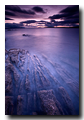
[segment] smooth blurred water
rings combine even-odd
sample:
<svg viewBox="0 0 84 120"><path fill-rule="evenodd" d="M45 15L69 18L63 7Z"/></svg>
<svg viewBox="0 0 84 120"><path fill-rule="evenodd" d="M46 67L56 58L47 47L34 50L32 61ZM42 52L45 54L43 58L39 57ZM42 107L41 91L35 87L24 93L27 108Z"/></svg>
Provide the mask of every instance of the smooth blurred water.
<svg viewBox="0 0 84 120"><path fill-rule="evenodd" d="M77 28L41 28L37 29L35 28L33 29L14 29L10 31L9 32L6 28L5 35L6 40L5 47L8 50L12 48L19 48L27 50L32 54L36 54L40 56L42 55L46 55L50 61L51 60L53 62L57 62L59 63L67 69L69 70L70 66L67 65L71 65L75 68L79 69L79 29ZM22 34L27 34L30 36L22 36ZM80 73L76 73L74 72L77 70L73 71L73 76L74 74L75 73L76 75ZM73 70L71 69L70 69L71 71ZM65 64L66 63L68 64Z"/></svg>

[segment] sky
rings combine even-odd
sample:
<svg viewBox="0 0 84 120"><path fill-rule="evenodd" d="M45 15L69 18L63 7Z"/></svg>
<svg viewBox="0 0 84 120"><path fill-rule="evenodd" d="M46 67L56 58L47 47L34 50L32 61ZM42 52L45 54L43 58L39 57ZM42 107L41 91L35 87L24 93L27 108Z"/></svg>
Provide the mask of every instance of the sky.
<svg viewBox="0 0 84 120"><path fill-rule="evenodd" d="M5 28L39 28L52 27L56 28L54 27L78 27L79 25L79 5L5 5Z"/></svg>

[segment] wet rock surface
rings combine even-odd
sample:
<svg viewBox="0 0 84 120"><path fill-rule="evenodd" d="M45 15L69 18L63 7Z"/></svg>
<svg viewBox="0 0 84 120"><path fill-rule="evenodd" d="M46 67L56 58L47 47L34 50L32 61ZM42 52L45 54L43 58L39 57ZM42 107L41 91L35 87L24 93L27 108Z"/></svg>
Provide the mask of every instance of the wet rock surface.
<svg viewBox="0 0 84 120"><path fill-rule="evenodd" d="M79 95L79 91L78 84L66 70L58 64L56 63L54 63L44 56L43 57L46 61L54 70L59 77L59 79L55 76L53 76L52 72L43 64L40 58L36 55L31 55L28 51L19 49L10 49L9 51L5 50L5 114L8 115L77 115L78 113L78 109L80 109L76 107L77 102L78 104Z"/></svg>
<svg viewBox="0 0 84 120"><path fill-rule="evenodd" d="M41 102L41 106L43 110L45 113L45 114L50 115L63 115L64 114L62 109L60 109L61 107L60 103L57 101L53 93L53 90L41 90L43 91L38 91L38 94Z"/></svg>

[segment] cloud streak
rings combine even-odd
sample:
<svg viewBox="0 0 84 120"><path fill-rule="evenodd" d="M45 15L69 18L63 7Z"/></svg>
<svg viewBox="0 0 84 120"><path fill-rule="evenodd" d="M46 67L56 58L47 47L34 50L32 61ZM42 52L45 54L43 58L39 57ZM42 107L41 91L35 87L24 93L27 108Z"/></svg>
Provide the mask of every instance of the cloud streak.
<svg viewBox="0 0 84 120"><path fill-rule="evenodd" d="M6 17L5 16L5 20L13 20L13 19Z"/></svg>
<svg viewBox="0 0 84 120"><path fill-rule="evenodd" d="M19 6L15 5L5 5L5 10L9 10L15 12L27 14L31 15L35 15L35 12L30 10L22 10Z"/></svg>

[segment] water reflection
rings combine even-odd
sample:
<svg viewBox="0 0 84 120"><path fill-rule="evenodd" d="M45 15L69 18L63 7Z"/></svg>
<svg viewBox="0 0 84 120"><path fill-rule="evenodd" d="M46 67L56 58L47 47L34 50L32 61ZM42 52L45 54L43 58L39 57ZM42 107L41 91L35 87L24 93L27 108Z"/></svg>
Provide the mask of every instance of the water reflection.
<svg viewBox="0 0 84 120"><path fill-rule="evenodd" d="M29 51L31 52L29 53L38 53L40 54L45 53L47 57L49 56L51 60L56 61L56 60L60 61L60 57L62 57L64 59L69 59L73 60L73 61L78 63L79 62L77 58L79 58L79 29L71 28L72 29L66 28L42 28L37 29L18 29L10 31L7 31L6 29L5 36L7 41L6 42L5 46L8 51L11 48L18 48L25 49ZM22 36L22 34L26 34L30 35L30 37L26 37ZM76 59L73 59L74 58ZM75 60L77 61L74 61Z"/></svg>

